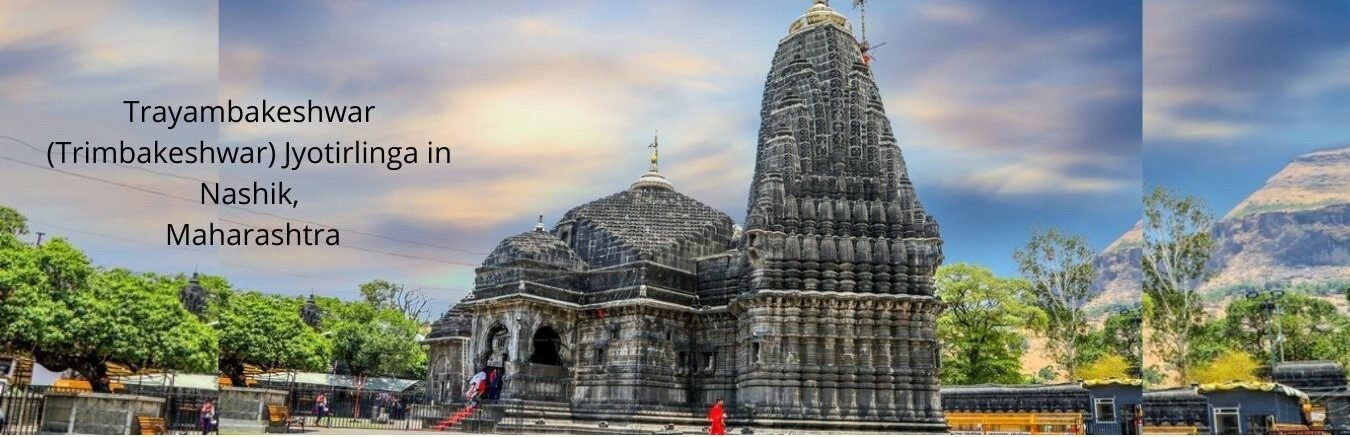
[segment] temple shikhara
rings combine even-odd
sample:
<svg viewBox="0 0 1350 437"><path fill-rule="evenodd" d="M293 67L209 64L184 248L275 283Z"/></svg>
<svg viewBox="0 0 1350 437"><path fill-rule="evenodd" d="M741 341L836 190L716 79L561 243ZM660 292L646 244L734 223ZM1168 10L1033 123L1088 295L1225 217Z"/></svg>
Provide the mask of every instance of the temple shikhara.
<svg viewBox="0 0 1350 437"><path fill-rule="evenodd" d="M655 141L649 169L624 190L573 208L550 227L541 221L535 228L503 240L477 270L473 291L432 328L429 386L444 402L462 402L465 380L482 369L494 369L504 376L498 402L514 404L553 431L601 426L704 426L707 408L717 399L725 399L730 426L767 430L838 430L908 432L946 432L938 391L938 349L934 322L942 306L935 297L931 277L943 258L937 223L918 201L863 48L845 17L820 0L793 22L778 47L765 83L755 167L743 230L731 217L680 192L660 171Z"/></svg>

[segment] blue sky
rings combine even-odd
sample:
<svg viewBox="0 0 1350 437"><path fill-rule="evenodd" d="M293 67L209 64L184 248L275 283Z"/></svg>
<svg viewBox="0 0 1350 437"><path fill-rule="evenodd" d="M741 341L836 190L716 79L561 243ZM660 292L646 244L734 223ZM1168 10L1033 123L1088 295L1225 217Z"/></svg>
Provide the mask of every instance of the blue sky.
<svg viewBox="0 0 1350 437"><path fill-rule="evenodd" d="M1240 0L1219 2L1145 2L1144 174L1147 185L1163 185L1205 198L1220 217L1294 157L1312 150L1350 145L1350 31L1350 3L1338 0L1287 2Z"/></svg>
<svg viewBox="0 0 1350 437"><path fill-rule="evenodd" d="M429 288L446 305L471 286L473 266L503 237L529 229L541 213L550 224L568 208L622 189L645 170L648 138L660 129L664 171L678 189L742 220L752 167L763 81L778 40L810 1L680 2L248 2L123 4L92 8L45 2L3 5L26 18L0 34L0 88L23 93L0 93L0 132L42 145L58 136L110 140L196 140L244 144L271 139L416 144L431 140L456 147L455 163L446 167L415 167L396 172L366 168L322 168L283 176L303 200L301 209L272 212L435 245L441 249L345 233L343 244L419 257L410 259L352 250L301 248L172 250L162 247L164 222L224 219L279 225L276 219L193 205L2 163L4 184L31 184L38 189L0 193L0 202L21 209L53 234L66 234L100 263L165 272L200 270L228 275L238 285L270 291L355 296L355 284L377 276ZM878 44L874 72L921 199L942 225L948 261L987 264L1003 275L1016 273L1010 255L1035 226L1052 226L1083 234L1100 250L1139 219L1143 7L1131 1L976 2L927 0L877 3L868 10L869 39ZM228 126L166 130L127 125L117 103L129 96L175 104L207 103L217 99L287 101L316 100L379 106L370 125ZM95 167L76 170L188 196L195 196L195 184L124 169ZM250 168L161 169L224 182L270 181L282 176ZM37 162L42 158L6 141L3 153ZM847 1L835 1L834 7L858 22Z"/></svg>

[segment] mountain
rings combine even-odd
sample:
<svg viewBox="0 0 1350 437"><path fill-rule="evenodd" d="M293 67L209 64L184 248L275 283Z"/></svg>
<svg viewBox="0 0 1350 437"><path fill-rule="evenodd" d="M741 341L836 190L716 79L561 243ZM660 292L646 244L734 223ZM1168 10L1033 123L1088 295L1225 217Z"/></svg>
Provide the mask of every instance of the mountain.
<svg viewBox="0 0 1350 437"><path fill-rule="evenodd" d="M1142 222L1137 222L1132 228L1114 241L1102 252L1095 257L1094 264L1098 276L1091 287L1095 297L1086 306L1087 313L1094 318L1102 317L1121 308L1138 306L1141 298L1142 280L1142 249L1143 243Z"/></svg>
<svg viewBox="0 0 1350 437"><path fill-rule="evenodd" d="M1308 153L1297 157L1219 220L1215 227L1216 249L1210 265L1216 273L1200 290L1209 296L1207 304L1220 309L1233 297L1249 290L1298 288L1322 296L1346 311L1343 290L1350 285L1350 146ZM1139 305L1142 282L1142 223L1137 223L1096 257L1097 278L1092 289L1096 295L1086 308L1095 320L1121 307Z"/></svg>
<svg viewBox="0 0 1350 437"><path fill-rule="evenodd" d="M1299 156L1267 180L1265 184L1242 201L1218 222L1215 231L1217 249L1212 262L1216 275L1201 289L1221 297L1242 289L1299 286L1318 292L1336 292L1350 283L1350 147L1312 152Z"/></svg>

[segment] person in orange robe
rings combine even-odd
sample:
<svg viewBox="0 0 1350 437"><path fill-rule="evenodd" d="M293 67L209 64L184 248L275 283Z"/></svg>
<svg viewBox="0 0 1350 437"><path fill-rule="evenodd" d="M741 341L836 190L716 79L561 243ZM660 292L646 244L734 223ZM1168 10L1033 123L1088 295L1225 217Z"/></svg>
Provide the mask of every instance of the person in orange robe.
<svg viewBox="0 0 1350 437"><path fill-rule="evenodd" d="M711 423L710 428L710 435L726 435L725 424L726 415L724 411L723 400L719 397L707 415Z"/></svg>

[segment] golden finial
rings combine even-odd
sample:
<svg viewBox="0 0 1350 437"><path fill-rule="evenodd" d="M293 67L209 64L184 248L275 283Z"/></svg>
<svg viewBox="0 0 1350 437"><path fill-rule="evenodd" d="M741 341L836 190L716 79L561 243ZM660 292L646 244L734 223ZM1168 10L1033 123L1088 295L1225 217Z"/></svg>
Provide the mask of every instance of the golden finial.
<svg viewBox="0 0 1350 437"><path fill-rule="evenodd" d="M658 170L659 160L659 131L655 131L653 141L648 147L652 149L652 153L650 158L651 170L656 171Z"/></svg>

